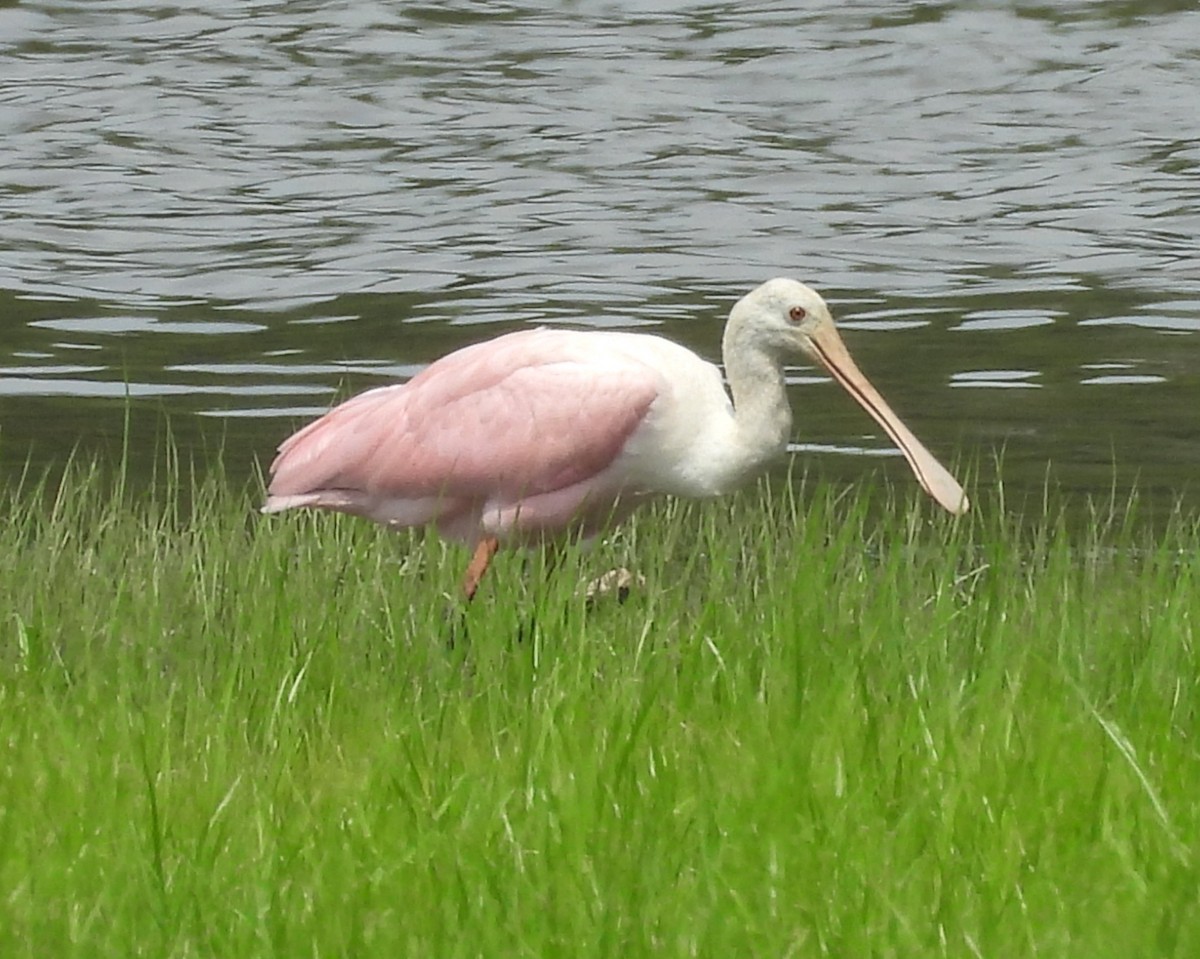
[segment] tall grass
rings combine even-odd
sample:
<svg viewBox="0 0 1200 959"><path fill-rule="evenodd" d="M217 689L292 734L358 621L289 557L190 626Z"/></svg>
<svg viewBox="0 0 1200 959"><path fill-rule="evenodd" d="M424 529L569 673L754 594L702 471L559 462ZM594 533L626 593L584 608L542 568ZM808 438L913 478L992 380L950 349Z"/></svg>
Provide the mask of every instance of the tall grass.
<svg viewBox="0 0 1200 959"><path fill-rule="evenodd" d="M258 517L255 493L176 473L176 494L136 494L79 468L55 485L11 494L0 533L0 956L23 956L1073 956L1200 956L1196 622L1200 621L1200 527L1184 512L1150 533L1131 507L1101 511L1081 530L1048 508L1032 520L1010 517L995 498L959 521L877 493L817 487L755 491L719 504L656 507L591 551L501 556L471 609L455 599L463 551L334 515ZM637 567L648 580L625 604L584 602L578 584L617 564Z"/></svg>

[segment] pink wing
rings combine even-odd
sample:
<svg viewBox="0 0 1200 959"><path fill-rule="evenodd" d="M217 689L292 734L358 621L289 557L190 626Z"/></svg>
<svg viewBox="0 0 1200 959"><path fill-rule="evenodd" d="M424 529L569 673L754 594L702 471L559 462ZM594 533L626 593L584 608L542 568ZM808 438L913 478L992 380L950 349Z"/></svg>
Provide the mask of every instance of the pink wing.
<svg viewBox="0 0 1200 959"><path fill-rule="evenodd" d="M267 512L302 505L341 509L399 525L423 523L471 503L500 500L510 502L575 486L596 476L613 462L660 392L661 378L657 371L592 333L535 329L514 333L446 355L404 385L374 389L349 400L284 441L272 465Z"/></svg>

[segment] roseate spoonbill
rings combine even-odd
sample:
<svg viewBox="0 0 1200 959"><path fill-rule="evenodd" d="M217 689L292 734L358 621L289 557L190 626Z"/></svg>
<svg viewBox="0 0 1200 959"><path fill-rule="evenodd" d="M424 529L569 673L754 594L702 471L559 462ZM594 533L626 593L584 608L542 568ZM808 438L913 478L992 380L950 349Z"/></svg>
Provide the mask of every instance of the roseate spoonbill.
<svg viewBox="0 0 1200 959"><path fill-rule="evenodd" d="M743 297L732 309L723 336L723 357L731 396L725 391L719 369L685 348L658 336L625 332L531 329L510 333L442 357L405 384L380 387L351 398L282 442L274 461L264 514L306 506L360 515L395 529L433 523L443 535L475 547L462 587L469 601L500 544L529 545L570 530L590 535L624 518L637 504L652 496L713 497L730 491L785 451L793 419L785 391L784 362L797 354L816 360L861 404L899 447L924 490L949 512L964 513L969 503L960 485L900 421L852 360L819 293L792 279L772 279Z"/></svg>

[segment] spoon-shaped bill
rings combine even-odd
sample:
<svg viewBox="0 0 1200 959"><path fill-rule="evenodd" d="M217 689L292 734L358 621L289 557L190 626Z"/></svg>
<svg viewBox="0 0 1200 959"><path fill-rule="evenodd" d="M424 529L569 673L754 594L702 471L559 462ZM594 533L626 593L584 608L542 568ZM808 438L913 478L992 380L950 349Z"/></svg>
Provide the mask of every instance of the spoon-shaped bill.
<svg viewBox="0 0 1200 959"><path fill-rule="evenodd" d="M969 508L969 501L961 486L900 420L857 366L833 325L828 323L814 330L808 341L811 353L824 365L833 377L851 394L888 434L903 454L923 489L944 508L954 514L962 514Z"/></svg>

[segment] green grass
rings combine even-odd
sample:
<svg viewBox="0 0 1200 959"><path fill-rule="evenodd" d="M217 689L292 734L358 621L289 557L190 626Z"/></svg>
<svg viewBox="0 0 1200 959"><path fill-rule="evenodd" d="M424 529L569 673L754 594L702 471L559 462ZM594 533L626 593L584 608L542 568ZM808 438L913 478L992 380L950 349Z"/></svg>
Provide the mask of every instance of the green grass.
<svg viewBox="0 0 1200 959"><path fill-rule="evenodd" d="M258 517L253 496L216 481L179 481L178 495L109 492L96 471L71 470L62 485L12 494L0 536L0 956L531 956L1200 956L1200 730L1196 630L1200 617L1200 522L1182 511L1151 533L1130 505L1073 528L1051 510L1017 521L986 495L962 521L864 491L753 492L725 503L652 509L592 552L569 548L550 571L540 555L502 554L469 611L453 601L465 552L334 515ZM624 604L584 605L577 584L620 563L641 569L649 583Z"/></svg>

